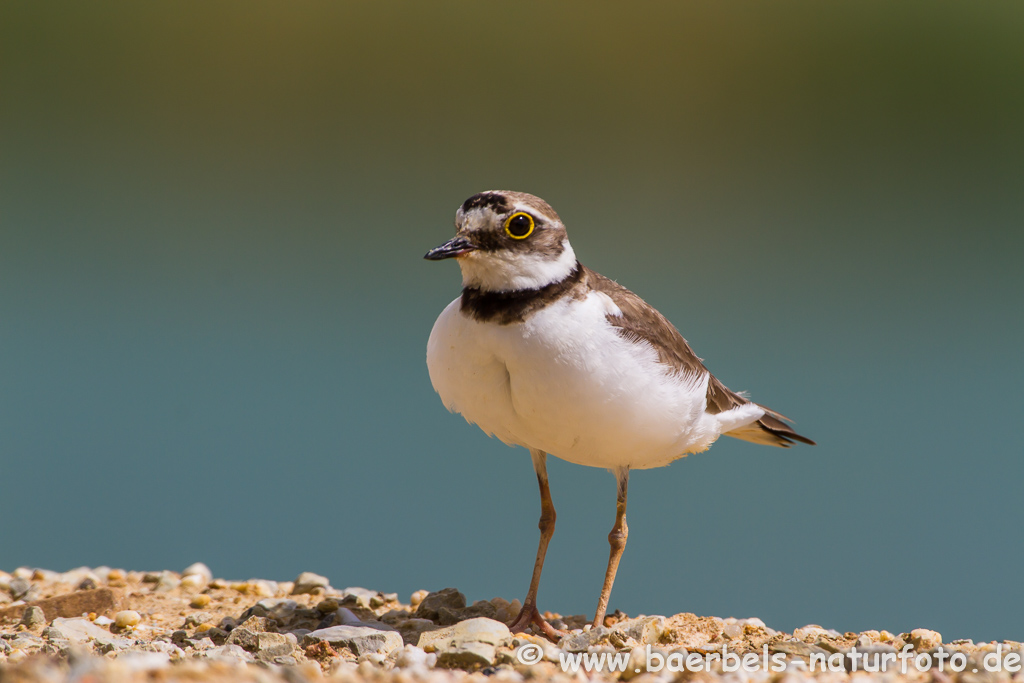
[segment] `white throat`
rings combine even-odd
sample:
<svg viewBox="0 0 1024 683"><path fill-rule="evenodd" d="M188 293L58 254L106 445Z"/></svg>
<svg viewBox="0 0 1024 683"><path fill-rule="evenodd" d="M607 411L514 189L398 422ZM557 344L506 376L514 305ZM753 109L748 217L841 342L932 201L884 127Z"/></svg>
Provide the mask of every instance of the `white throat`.
<svg viewBox="0 0 1024 683"><path fill-rule="evenodd" d="M470 252L458 258L463 277L463 286L488 291L502 292L533 289L537 289L564 279L572 272L576 265L576 258L570 243L566 240L562 242L563 252L556 258L546 257L541 254L517 252L507 250Z"/></svg>

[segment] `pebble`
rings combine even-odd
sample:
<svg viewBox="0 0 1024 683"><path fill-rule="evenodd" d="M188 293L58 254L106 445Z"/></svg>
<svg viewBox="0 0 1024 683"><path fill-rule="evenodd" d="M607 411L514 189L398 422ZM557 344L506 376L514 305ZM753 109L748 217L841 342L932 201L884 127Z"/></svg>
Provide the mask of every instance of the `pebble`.
<svg viewBox="0 0 1024 683"><path fill-rule="evenodd" d="M401 668L418 667L416 666L429 667L436 663L437 655L429 654L419 647L414 645L405 645L404 647L393 652L395 666Z"/></svg>
<svg viewBox="0 0 1024 683"><path fill-rule="evenodd" d="M386 655L396 648L402 647L404 643L400 634L395 631L384 631L363 626L355 626L342 625L313 631L303 637L303 648L324 641L336 649L346 647L357 656L371 652L378 652Z"/></svg>
<svg viewBox="0 0 1024 683"><path fill-rule="evenodd" d="M77 587L86 582L95 584L99 584L99 576L87 567L80 567L59 574L58 582Z"/></svg>
<svg viewBox="0 0 1024 683"><path fill-rule="evenodd" d="M491 645L507 645L511 642L512 634L504 623L485 618L474 618L449 627L426 632L421 634L417 645L425 651L439 650L446 646L453 645L461 645L473 642L483 643Z"/></svg>
<svg viewBox="0 0 1024 683"><path fill-rule="evenodd" d="M222 662L228 664L243 664L254 661L254 658L240 646L233 644L227 644L208 649L199 653L201 657L211 660Z"/></svg>
<svg viewBox="0 0 1024 683"><path fill-rule="evenodd" d="M215 626L208 629L201 635L206 638L210 639L215 645L222 645L226 643L229 633L223 629Z"/></svg>
<svg viewBox="0 0 1024 683"><path fill-rule="evenodd" d="M192 614L186 616L183 624L183 628L198 627L204 624L211 622L213 618L209 613L200 612Z"/></svg>
<svg viewBox="0 0 1024 683"><path fill-rule="evenodd" d="M410 597L410 606L414 609L416 609L425 597L429 595L429 591L425 590L417 590L412 593Z"/></svg>
<svg viewBox="0 0 1024 683"><path fill-rule="evenodd" d="M332 598L328 598L319 602L316 607L317 611L324 614L335 612L339 609L339 605L338 601Z"/></svg>
<svg viewBox="0 0 1024 683"><path fill-rule="evenodd" d="M136 627L141 621L141 616L137 611L131 610L124 610L115 614L114 619L114 623L118 629L126 629Z"/></svg>
<svg viewBox="0 0 1024 683"><path fill-rule="evenodd" d="M213 575L208 566L201 562L196 562L185 568L182 572L182 577L184 578L192 576L202 579L205 585L213 580Z"/></svg>
<svg viewBox="0 0 1024 683"><path fill-rule="evenodd" d="M9 584L8 590L14 600L22 599L32 588L32 586L28 579L17 575L17 570L15 570L15 577Z"/></svg>
<svg viewBox="0 0 1024 683"><path fill-rule="evenodd" d="M828 637L831 635L829 631L817 625L807 625L807 626L796 628L792 634L793 639L803 641L810 639L815 639L819 637Z"/></svg>
<svg viewBox="0 0 1024 683"><path fill-rule="evenodd" d="M253 587L251 593L260 597L273 597L277 595L279 591L278 583L270 580L252 580L251 582Z"/></svg>
<svg viewBox="0 0 1024 683"><path fill-rule="evenodd" d="M281 656L288 656L297 648L298 641L295 635L290 633L285 634L265 632L257 634L256 651L271 658Z"/></svg>
<svg viewBox="0 0 1024 683"><path fill-rule="evenodd" d="M183 576L180 582L180 588L187 592L197 592L203 589L208 583L203 577L196 575Z"/></svg>
<svg viewBox="0 0 1024 683"><path fill-rule="evenodd" d="M610 628L603 626L599 626L596 628L586 629L578 633L570 633L563 637L558 644L559 648L568 652L585 652L592 646L609 636L611 632Z"/></svg>
<svg viewBox="0 0 1024 683"><path fill-rule="evenodd" d="M466 605L466 597L455 588L446 588L442 590L430 593L421 600L415 612L415 617L438 620L442 609L451 612L464 609Z"/></svg>
<svg viewBox="0 0 1024 683"><path fill-rule="evenodd" d="M62 583L62 575L61 573L50 570L35 568L37 569L33 569L31 579L35 581L51 583Z"/></svg>
<svg viewBox="0 0 1024 683"><path fill-rule="evenodd" d="M20 624L28 629L33 630L46 624L45 614L41 608L37 606L29 606L24 612Z"/></svg>
<svg viewBox="0 0 1024 683"><path fill-rule="evenodd" d="M267 617L257 616L251 616L236 627L239 628L244 628L254 633L261 633L276 630L271 624Z"/></svg>
<svg viewBox="0 0 1024 683"><path fill-rule="evenodd" d="M326 577L310 572L303 572L295 579L291 594L295 595L312 593L318 589L326 590L329 586L329 581Z"/></svg>
<svg viewBox="0 0 1024 683"><path fill-rule="evenodd" d="M387 659L384 656L378 653L369 653L358 658L357 662L360 664L367 662L375 667L381 667Z"/></svg>
<svg viewBox="0 0 1024 683"><path fill-rule="evenodd" d="M44 640L40 637L30 633L21 632L16 637L9 641L12 648L16 650L34 649L44 645Z"/></svg>
<svg viewBox="0 0 1024 683"><path fill-rule="evenodd" d="M139 650L150 652L159 652L168 654L172 660L180 659L184 656L184 652L176 645L170 642L160 640L156 640L141 646Z"/></svg>
<svg viewBox="0 0 1024 683"><path fill-rule="evenodd" d="M289 621L295 614L299 606L296 601L286 598L272 598L260 600L255 606L263 609L267 616L279 621Z"/></svg>
<svg viewBox="0 0 1024 683"><path fill-rule="evenodd" d="M729 639L736 639L741 637L744 633L744 626L734 620L726 620L723 626L723 635Z"/></svg>
<svg viewBox="0 0 1024 683"><path fill-rule="evenodd" d="M345 589L341 593L342 601L347 604L355 603L359 607L366 609L370 609L378 607L384 604L382 597L378 592L359 587L350 587Z"/></svg>
<svg viewBox="0 0 1024 683"><path fill-rule="evenodd" d="M151 672L168 667L170 664L170 655L165 652L133 651L126 651L116 655L116 661L130 672Z"/></svg>
<svg viewBox="0 0 1024 683"><path fill-rule="evenodd" d="M398 622L394 625L399 631L406 642L413 643L418 643L419 639L424 632L437 630L437 624L429 620L416 618L410 618Z"/></svg>
<svg viewBox="0 0 1024 683"><path fill-rule="evenodd" d="M169 571L164 571L160 572L154 572L146 573L142 578L142 582L155 584L153 590L156 592L169 592L179 587L181 582L180 577L174 573Z"/></svg>
<svg viewBox="0 0 1024 683"><path fill-rule="evenodd" d="M210 604L211 598L209 594L200 593L202 594L195 595L190 602L190 606L194 608L199 609L203 608Z"/></svg>
<svg viewBox="0 0 1024 683"><path fill-rule="evenodd" d="M632 639L641 644L651 644L659 642L666 630L666 619L661 616L649 616L621 621L611 628L614 633L624 640Z"/></svg>
<svg viewBox="0 0 1024 683"><path fill-rule="evenodd" d="M907 640L915 650L920 651L928 650L937 647L943 643L941 634L935 631L922 628L918 628L911 631Z"/></svg>
<svg viewBox="0 0 1024 683"><path fill-rule="evenodd" d="M496 647L490 644L479 642L454 643L440 648L437 653L437 666L445 668L455 668L472 670L482 668L495 663L496 657Z"/></svg>
<svg viewBox="0 0 1024 683"><path fill-rule="evenodd" d="M257 648L257 633L247 628L239 627L232 630L227 637L226 643L238 645L244 649L250 651L255 652Z"/></svg>
<svg viewBox="0 0 1024 683"><path fill-rule="evenodd" d="M67 636L56 627L54 626L49 626L41 631L41 637L47 640L68 640Z"/></svg>

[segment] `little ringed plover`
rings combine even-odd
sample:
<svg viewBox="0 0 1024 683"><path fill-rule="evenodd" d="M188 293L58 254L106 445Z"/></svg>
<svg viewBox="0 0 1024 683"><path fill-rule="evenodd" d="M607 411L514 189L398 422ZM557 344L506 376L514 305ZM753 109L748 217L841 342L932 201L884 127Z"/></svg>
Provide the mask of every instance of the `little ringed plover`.
<svg viewBox="0 0 1024 683"><path fill-rule="evenodd" d="M673 324L636 294L578 263L559 215L543 200L528 193L492 190L469 197L455 213L456 237L426 253L428 260L456 258L462 272L463 292L437 317L427 344L427 362L430 378L445 406L504 442L529 449L539 483L541 500L540 542L530 586L521 612L510 626L515 633L534 623L552 639L559 634L541 616L535 603L545 554L557 519L549 490L545 459L549 454L576 464L610 469L617 479L617 514L609 539L611 550L593 625L602 625L619 560L627 541L626 508L629 471L664 466L688 454L705 451L722 434L759 444L786 447L795 442L815 444L786 425L787 418L726 388L705 367Z"/></svg>

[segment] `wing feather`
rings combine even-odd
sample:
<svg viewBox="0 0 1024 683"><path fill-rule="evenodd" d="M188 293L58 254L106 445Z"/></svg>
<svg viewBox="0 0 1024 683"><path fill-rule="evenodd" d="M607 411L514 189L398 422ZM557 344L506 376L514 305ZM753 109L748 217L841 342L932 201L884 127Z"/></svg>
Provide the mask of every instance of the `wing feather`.
<svg viewBox="0 0 1024 683"><path fill-rule="evenodd" d="M586 286L607 295L622 313L618 315L610 314L607 318L623 337L635 342L645 342L655 348L660 362L672 367L678 374L693 376L708 375L708 387L706 397L706 411L711 414L717 414L751 403L746 398L730 390L709 372L680 333L663 315L625 287L589 269L584 267ZM815 442L797 433L787 424L788 418L760 404L755 404L765 410L765 415L757 421L725 433L725 435L760 444L787 447L796 441L811 445Z"/></svg>

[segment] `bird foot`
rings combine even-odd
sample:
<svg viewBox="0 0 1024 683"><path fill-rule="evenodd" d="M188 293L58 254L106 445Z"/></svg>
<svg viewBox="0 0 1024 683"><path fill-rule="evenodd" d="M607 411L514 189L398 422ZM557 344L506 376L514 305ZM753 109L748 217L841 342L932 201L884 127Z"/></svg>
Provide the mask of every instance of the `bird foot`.
<svg viewBox="0 0 1024 683"><path fill-rule="evenodd" d="M542 617L536 606L527 604L523 606L518 616L509 624L509 628L512 633L519 633L524 631L532 624L536 625L543 634L551 641L556 643L566 634L551 626L549 622Z"/></svg>

